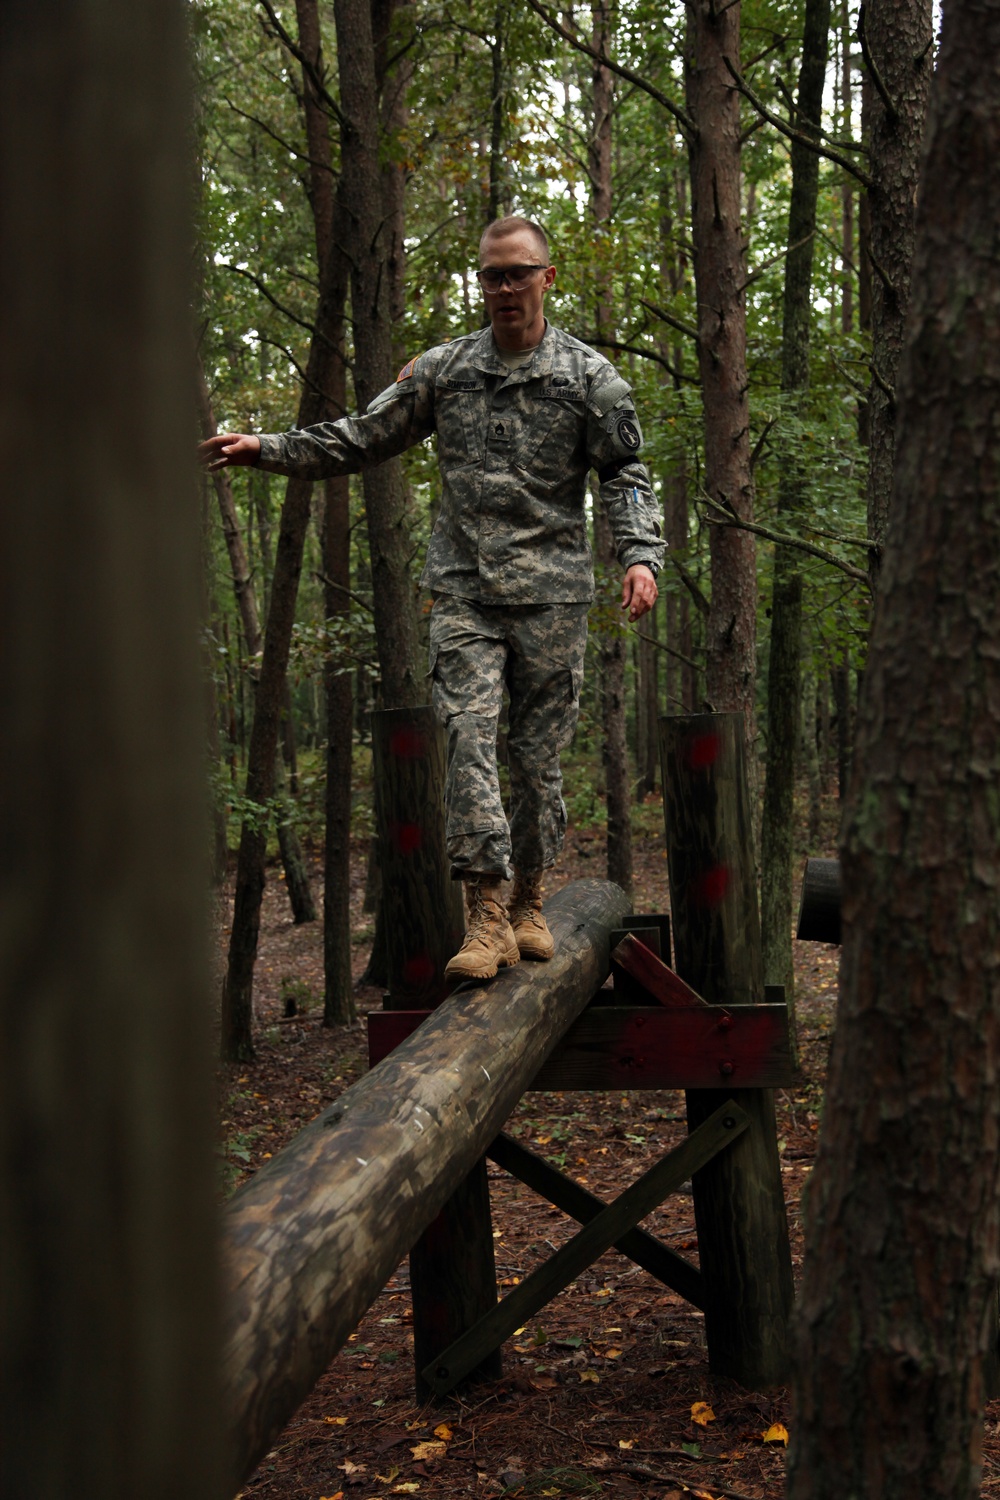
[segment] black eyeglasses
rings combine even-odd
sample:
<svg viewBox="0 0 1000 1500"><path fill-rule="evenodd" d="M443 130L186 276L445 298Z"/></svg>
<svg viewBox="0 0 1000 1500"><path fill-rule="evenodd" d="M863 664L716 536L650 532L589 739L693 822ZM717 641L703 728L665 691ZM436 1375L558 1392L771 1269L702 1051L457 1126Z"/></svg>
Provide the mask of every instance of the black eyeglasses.
<svg viewBox="0 0 1000 1500"><path fill-rule="evenodd" d="M511 290L516 292L527 288L531 283L534 271L549 269L543 265L535 264L533 265L518 265L502 269L490 268L480 269L475 274L485 294L492 295L498 293L506 281Z"/></svg>

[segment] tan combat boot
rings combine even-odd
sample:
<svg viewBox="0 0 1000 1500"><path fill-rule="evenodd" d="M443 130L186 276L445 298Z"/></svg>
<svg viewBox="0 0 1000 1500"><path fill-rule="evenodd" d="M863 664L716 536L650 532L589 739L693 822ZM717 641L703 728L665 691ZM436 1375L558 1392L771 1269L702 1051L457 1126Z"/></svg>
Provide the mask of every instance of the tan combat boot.
<svg viewBox="0 0 1000 1500"><path fill-rule="evenodd" d="M445 978L453 981L487 979L495 976L499 968L517 964L520 955L508 920L499 877L472 877L464 882L468 916L468 928L461 950L448 963L445 970Z"/></svg>
<svg viewBox="0 0 1000 1500"><path fill-rule="evenodd" d="M554 940L542 913L541 872L523 872L515 869L515 877L508 910L509 919L521 957L543 961L551 959L554 952Z"/></svg>

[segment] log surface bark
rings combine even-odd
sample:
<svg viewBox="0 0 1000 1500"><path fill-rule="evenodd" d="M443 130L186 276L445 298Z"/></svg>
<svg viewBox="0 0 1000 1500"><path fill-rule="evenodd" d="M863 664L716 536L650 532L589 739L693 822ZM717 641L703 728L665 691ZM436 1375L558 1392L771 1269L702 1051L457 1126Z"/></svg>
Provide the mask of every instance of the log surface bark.
<svg viewBox="0 0 1000 1500"><path fill-rule="evenodd" d="M629 913L628 897L617 887L601 881L578 881L563 889L547 904L546 915L556 941L556 955L546 966L519 965L485 986L463 989L444 1002L412 1037L326 1110L229 1202L223 1243L230 1285L224 1374L238 1474L247 1475L345 1341L410 1247L477 1162L552 1049L609 973L609 934Z"/></svg>

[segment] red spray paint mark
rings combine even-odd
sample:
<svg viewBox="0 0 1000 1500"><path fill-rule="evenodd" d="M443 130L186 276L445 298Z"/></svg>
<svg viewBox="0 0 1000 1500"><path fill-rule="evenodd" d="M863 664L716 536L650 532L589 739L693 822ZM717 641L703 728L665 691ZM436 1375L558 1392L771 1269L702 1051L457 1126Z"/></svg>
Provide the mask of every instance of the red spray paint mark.
<svg viewBox="0 0 1000 1500"><path fill-rule="evenodd" d="M435 970L434 962L428 953L422 952L406 960L403 966L403 980L406 985L419 986L426 984L433 978Z"/></svg>
<svg viewBox="0 0 1000 1500"><path fill-rule="evenodd" d="M720 864L704 872L693 881L691 891L693 901L696 905L704 907L714 907L721 904L729 888L731 873L727 866Z"/></svg>
<svg viewBox="0 0 1000 1500"><path fill-rule="evenodd" d="M390 826L390 834L394 845L399 852L405 856L413 853L421 847L423 838L423 831L419 824L395 822Z"/></svg>
<svg viewBox="0 0 1000 1500"><path fill-rule="evenodd" d="M419 730L408 727L393 730L390 736L389 747L391 755L404 759L414 759L422 757L426 754L426 742L425 735Z"/></svg>
<svg viewBox="0 0 1000 1500"><path fill-rule="evenodd" d="M689 770L700 770L708 768L715 763L720 752L721 742L718 734L712 732L695 736L690 741L687 748L687 762Z"/></svg>

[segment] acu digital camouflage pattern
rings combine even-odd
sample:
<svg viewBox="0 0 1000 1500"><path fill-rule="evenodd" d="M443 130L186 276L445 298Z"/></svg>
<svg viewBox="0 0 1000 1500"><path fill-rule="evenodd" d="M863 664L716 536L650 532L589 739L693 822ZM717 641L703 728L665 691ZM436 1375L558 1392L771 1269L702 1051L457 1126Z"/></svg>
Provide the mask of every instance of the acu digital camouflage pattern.
<svg viewBox="0 0 1000 1500"><path fill-rule="evenodd" d="M511 877L511 863L525 873L550 867L561 852L566 821L559 756L572 737L576 725L587 635L586 603L532 606L484 605L445 595L437 597L431 614L430 655L433 706L447 733L448 767L445 792L447 849L454 875L502 873ZM510 783L510 820L504 814L497 772L497 735L504 685L510 696L507 754Z"/></svg>
<svg viewBox="0 0 1000 1500"><path fill-rule="evenodd" d="M261 469L318 480L380 463L435 433L444 491L421 582L431 590L493 605L587 602L594 596L593 573L584 506L589 471L597 470L619 560L625 570L639 562L658 570L662 553L657 505L645 466L636 458L643 439L628 386L605 357L549 324L529 362L510 370L498 356L490 327L432 349L406 364L395 384L374 399L366 415L261 438Z"/></svg>

